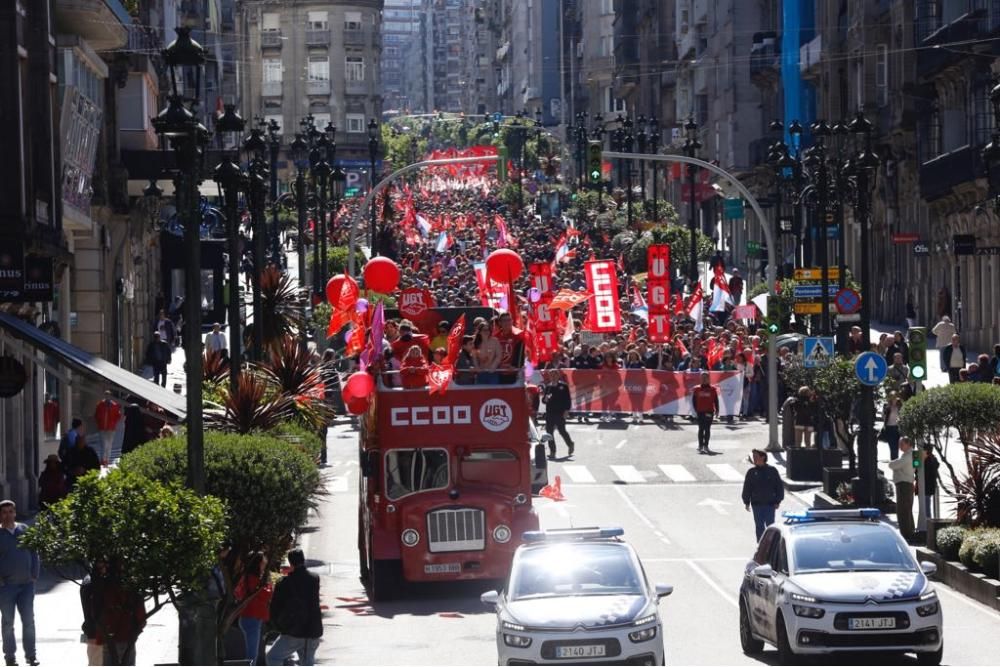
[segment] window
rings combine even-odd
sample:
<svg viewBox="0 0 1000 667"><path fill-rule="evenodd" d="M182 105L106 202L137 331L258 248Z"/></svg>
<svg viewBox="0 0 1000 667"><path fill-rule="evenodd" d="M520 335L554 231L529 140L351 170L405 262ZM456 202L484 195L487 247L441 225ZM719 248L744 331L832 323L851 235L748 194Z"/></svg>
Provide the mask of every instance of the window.
<svg viewBox="0 0 1000 667"><path fill-rule="evenodd" d="M308 11L308 29L324 31L328 29L328 12L324 11Z"/></svg>
<svg viewBox="0 0 1000 667"><path fill-rule="evenodd" d="M346 11L344 14L344 30L358 30L362 29L362 13L358 11Z"/></svg>
<svg viewBox="0 0 1000 667"><path fill-rule="evenodd" d="M605 88L605 113L625 113L625 101L614 96L613 89L611 86Z"/></svg>
<svg viewBox="0 0 1000 667"><path fill-rule="evenodd" d="M488 450L484 451L471 451L462 457L460 463L462 479L474 483L499 484L509 487L517 487L520 483L520 464L518 458L513 452L505 450Z"/></svg>
<svg viewBox="0 0 1000 667"><path fill-rule="evenodd" d="M888 105L888 47L884 44L880 44L876 46L875 74L876 92L876 99L878 106L882 107Z"/></svg>
<svg viewBox="0 0 1000 667"><path fill-rule="evenodd" d="M366 132L365 114L346 114L347 133L362 133Z"/></svg>
<svg viewBox="0 0 1000 667"><path fill-rule="evenodd" d="M555 544L521 553L512 571L510 583L511 600L588 595L642 595L644 586L643 576L624 546L616 544L585 543L573 546L570 558L565 545Z"/></svg>
<svg viewBox="0 0 1000 667"><path fill-rule="evenodd" d="M347 56L345 59L345 79L349 82L363 82L365 78L364 58L360 56Z"/></svg>
<svg viewBox="0 0 1000 667"><path fill-rule="evenodd" d="M281 60L277 58L266 58L262 60L263 82L266 83L280 83L282 80L282 69Z"/></svg>
<svg viewBox="0 0 1000 667"><path fill-rule="evenodd" d="M325 56L310 56L308 63L308 81L330 81L329 59Z"/></svg>
<svg viewBox="0 0 1000 667"><path fill-rule="evenodd" d="M615 13L614 8L614 0L601 0L601 15L612 15Z"/></svg>
<svg viewBox="0 0 1000 667"><path fill-rule="evenodd" d="M283 116L280 114L268 114L264 116L264 120L270 125L272 120L273 121L278 124L279 130L278 134L284 134L284 127Z"/></svg>
<svg viewBox="0 0 1000 667"><path fill-rule="evenodd" d="M391 450L385 454L386 496L389 500L397 500L405 496L424 491L446 488L449 484L448 453L446 449L409 449Z"/></svg>
<svg viewBox="0 0 1000 667"><path fill-rule="evenodd" d="M808 572L866 570L875 571L915 571L915 566L912 556L892 529L880 524L860 523L852 524L823 524L803 525L796 528L793 544L794 567L796 574Z"/></svg>
<svg viewBox="0 0 1000 667"><path fill-rule="evenodd" d="M612 56L614 52L614 40L613 35L601 35L601 50L600 52L602 57Z"/></svg>
<svg viewBox="0 0 1000 667"><path fill-rule="evenodd" d="M265 32L272 32L280 30L280 14L275 12L264 12L262 19L261 30Z"/></svg>
<svg viewBox="0 0 1000 667"><path fill-rule="evenodd" d="M754 562L758 565L763 565L768 563L771 550L774 543L778 538L778 531L772 528L766 530L759 543L754 558Z"/></svg>

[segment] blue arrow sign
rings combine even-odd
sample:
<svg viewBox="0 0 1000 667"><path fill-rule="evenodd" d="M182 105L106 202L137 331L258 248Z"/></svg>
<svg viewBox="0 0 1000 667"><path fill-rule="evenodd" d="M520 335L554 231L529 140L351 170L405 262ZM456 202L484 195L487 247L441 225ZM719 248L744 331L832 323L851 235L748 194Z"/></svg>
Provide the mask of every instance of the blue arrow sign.
<svg viewBox="0 0 1000 667"><path fill-rule="evenodd" d="M873 352L864 352L857 357L854 366L856 376L862 383L868 386L877 386L885 379L887 372L887 364L883 356Z"/></svg>
<svg viewBox="0 0 1000 667"><path fill-rule="evenodd" d="M793 290L793 294L795 298L819 298L822 294L822 285L796 285ZM832 297L836 295L839 290L838 284L828 284L828 295Z"/></svg>

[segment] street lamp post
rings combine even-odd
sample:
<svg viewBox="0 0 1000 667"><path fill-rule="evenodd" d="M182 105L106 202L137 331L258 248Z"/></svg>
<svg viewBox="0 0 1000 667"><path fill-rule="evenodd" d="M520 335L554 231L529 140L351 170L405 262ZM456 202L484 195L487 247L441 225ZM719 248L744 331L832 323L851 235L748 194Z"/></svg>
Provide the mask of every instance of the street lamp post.
<svg viewBox="0 0 1000 667"><path fill-rule="evenodd" d="M692 289L699 276L697 258L697 211L695 187L696 189L697 166L689 165L687 170L689 186L689 219L688 224L690 239L689 273ZM701 146L698 136L698 125L692 116L688 120L684 127L687 134L683 149L685 154L689 157L697 157L697 151Z"/></svg>
<svg viewBox="0 0 1000 667"><path fill-rule="evenodd" d="M239 214L238 206L240 193L246 189L247 177L239 165L239 139L245 127L245 121L235 112L235 105L227 104L224 108L224 114L216 120L215 129L217 134L230 134L234 153L232 157L227 157L215 168L214 179L219 185L225 205L225 214L227 222L227 241L229 260L228 298L229 342L230 357L229 364L230 391L235 394L238 388L242 356L239 279L241 255L240 251Z"/></svg>
<svg viewBox="0 0 1000 667"><path fill-rule="evenodd" d="M987 182L989 190L989 196L996 210L1000 212L1000 82L990 91L990 98L994 120L993 130L990 143L985 146L982 152L982 158L986 168Z"/></svg>
<svg viewBox="0 0 1000 667"><path fill-rule="evenodd" d="M602 114L596 113L593 119L594 124L592 132L592 138L597 141L601 142L602 151L604 144L604 138L606 131ZM603 210L603 204L602 200L603 192L603 173L602 175L601 182L598 186L598 206L599 210Z"/></svg>
<svg viewBox="0 0 1000 667"><path fill-rule="evenodd" d="M314 227L314 250L313 285L315 298L322 298L325 282L328 278L326 271L327 266L325 242L326 232L326 208L328 201L328 187L331 168L326 160L328 146L327 133L317 131L309 154L310 170L313 180L314 191L316 195L316 211Z"/></svg>
<svg viewBox="0 0 1000 667"><path fill-rule="evenodd" d="M376 160L379 146L378 139L378 125L374 118L371 118L367 126L368 134L368 143L370 164L369 183L370 189L374 189L376 182ZM371 249L373 257L379 255L379 243L376 216L376 202L373 198L370 211L371 239Z"/></svg>
<svg viewBox="0 0 1000 667"><path fill-rule="evenodd" d="M336 196L330 209L330 218L329 223L324 215L317 229L321 230L318 239L321 258L321 269L322 281L329 280L329 269L328 246L330 231L339 201ZM328 173L331 178L335 172L332 168L336 158L336 127L329 122L324 130L324 137L321 142L326 151L325 160L327 165L332 169ZM326 197L325 191L322 197Z"/></svg>
<svg viewBox="0 0 1000 667"><path fill-rule="evenodd" d="M638 119L638 130L636 136L639 154L647 154L648 145L647 122L644 115L640 115ZM649 211L649 203L646 197L646 183L645 162L643 159L640 163L640 192L643 205L644 219L648 219Z"/></svg>
<svg viewBox="0 0 1000 667"><path fill-rule="evenodd" d="M624 161L626 172L626 191L627 213L627 226L629 230L633 230L633 194L632 171L632 160L628 159ZM632 153L634 140L633 131L633 122L631 117L625 117L623 124L623 142L622 147L624 152L628 153Z"/></svg>
<svg viewBox="0 0 1000 667"><path fill-rule="evenodd" d="M659 122L656 117L652 117L649 121L649 133L648 137L649 143L649 149L652 154L658 154L661 140ZM651 166L652 174L653 218L655 222L659 222L658 192L658 162L654 162Z"/></svg>
<svg viewBox="0 0 1000 667"><path fill-rule="evenodd" d="M267 193L269 189L268 181L269 173L264 157L267 147L262 130L253 127L243 144L244 150L250 158L248 166L249 182L247 189L252 228L253 254L252 270L253 330L253 344L251 350L252 359L259 360L263 359L264 343L264 318L261 280L267 263L266 252L266 224L265 209Z"/></svg>

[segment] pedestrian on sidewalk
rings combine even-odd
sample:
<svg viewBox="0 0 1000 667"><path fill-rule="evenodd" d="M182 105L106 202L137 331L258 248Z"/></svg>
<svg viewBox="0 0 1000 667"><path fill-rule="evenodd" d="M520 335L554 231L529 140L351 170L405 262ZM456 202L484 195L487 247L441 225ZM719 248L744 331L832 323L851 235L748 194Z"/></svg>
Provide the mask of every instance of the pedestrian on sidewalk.
<svg viewBox="0 0 1000 667"><path fill-rule="evenodd" d="M925 483L925 490L924 494L925 504L925 516L929 518L933 517L934 498L938 489L938 485L940 462L935 456L934 445L931 443L927 443L922 446L924 456L922 464L924 469L923 475Z"/></svg>
<svg viewBox="0 0 1000 667"><path fill-rule="evenodd" d="M322 616L319 591L320 586L319 577L306 569L304 552L300 549L294 549L288 553L288 561L292 571L276 584L270 607L270 614L273 624L281 634L266 654L266 664L271 665L282 665L294 653L298 653L298 665L313 665L317 648L323 633Z"/></svg>
<svg viewBox="0 0 1000 667"><path fill-rule="evenodd" d="M246 601L246 605L239 614L239 626L244 636L247 657L250 665L257 665L263 625L269 620L269 608L272 597L272 585L265 580L267 573L267 558L261 552L256 552L250 557L249 564L234 591L236 600L241 603Z"/></svg>
<svg viewBox="0 0 1000 667"><path fill-rule="evenodd" d="M958 332L950 318L946 315L941 317L940 321L931 329L931 334L936 336L936 345L939 350L949 345L951 341L952 336Z"/></svg>
<svg viewBox="0 0 1000 667"><path fill-rule="evenodd" d="M95 419L102 443L102 453L101 462L103 466L107 466L110 461L115 431L123 415L120 405L112 399L111 391L105 391L103 400L98 403L95 412Z"/></svg>
<svg viewBox="0 0 1000 667"><path fill-rule="evenodd" d="M212 353L220 354L223 359L228 359L228 346L225 334L221 332L221 323L214 323L212 326L212 331L206 335L204 343L206 351L211 354Z"/></svg>
<svg viewBox="0 0 1000 667"><path fill-rule="evenodd" d="M166 387L167 375L167 369L172 357L172 353L170 345L166 342L162 340L159 332L154 332L152 341L147 346L144 363L152 367L153 371L153 381L163 387Z"/></svg>
<svg viewBox="0 0 1000 667"><path fill-rule="evenodd" d="M78 437L75 447L68 451L63 459L63 463L67 476L69 490L73 488L77 479L92 471L99 471L101 467L100 461L95 450L89 446L84 438Z"/></svg>
<svg viewBox="0 0 1000 667"><path fill-rule="evenodd" d="M766 527L774 523L775 513L784 498L784 487L777 469L767 463L768 457L767 452L757 449L753 449L752 454L753 467L747 471L742 490L742 500L746 510L752 512L754 518L756 538L759 541Z"/></svg>
<svg viewBox="0 0 1000 667"><path fill-rule="evenodd" d="M958 334L953 334L950 339L951 342L947 346L940 348L940 364L942 372L948 373L949 378L949 382L953 384L960 381L961 371L965 369L966 359L966 351L961 342Z"/></svg>
<svg viewBox="0 0 1000 667"><path fill-rule="evenodd" d="M794 405L795 447L812 447L812 436L815 430L818 414L818 402L814 392L809 386L801 386L797 393L797 400Z"/></svg>
<svg viewBox="0 0 1000 667"><path fill-rule="evenodd" d="M556 455L556 447L553 433L557 430L566 444L569 456L573 455L575 446L566 426L566 420L568 412L572 405L571 393L568 384L557 369L551 369L545 372L545 384L543 398L546 408L546 432L551 438L549 442L549 449L550 457L554 459Z"/></svg>
<svg viewBox="0 0 1000 667"><path fill-rule="evenodd" d="M692 399L697 418L698 428L698 453L710 453L709 444L711 427L713 422L713 417L718 417L720 409L718 390L710 384L710 373L702 372L700 378L700 385L694 389Z"/></svg>
<svg viewBox="0 0 1000 667"><path fill-rule="evenodd" d="M900 531L905 539L910 540L914 537L913 504L915 474L913 467L913 446L910 438L904 436L899 439L899 457L889 462L896 493L897 515L897 523Z"/></svg>
<svg viewBox="0 0 1000 667"><path fill-rule="evenodd" d="M34 611L35 584L40 574L40 560L36 552L20 548L20 539L27 529L26 525L16 522L16 504L11 500L2 500L0 504L0 556L0 630L6 665L16 665L17 646L14 629L15 610L20 617L22 626L22 641L27 665L37 665Z"/></svg>
<svg viewBox="0 0 1000 667"><path fill-rule="evenodd" d="M57 454L50 454L45 461L45 467L39 478L39 508L44 509L50 505L59 501L68 493L68 485L66 476L62 468L62 464Z"/></svg>

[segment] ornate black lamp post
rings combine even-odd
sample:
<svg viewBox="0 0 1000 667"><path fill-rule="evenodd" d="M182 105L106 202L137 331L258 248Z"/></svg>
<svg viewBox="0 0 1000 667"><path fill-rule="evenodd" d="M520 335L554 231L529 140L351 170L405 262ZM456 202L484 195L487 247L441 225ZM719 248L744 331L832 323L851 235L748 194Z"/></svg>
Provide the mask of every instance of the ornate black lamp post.
<svg viewBox="0 0 1000 667"><path fill-rule="evenodd" d="M641 154L646 154L648 147L647 121L644 115L639 115L637 122L638 131L636 133L638 152ZM646 195L646 183L645 160L640 160L640 191L643 204L643 209L645 216L649 216L649 207Z"/></svg>
<svg viewBox="0 0 1000 667"><path fill-rule="evenodd" d="M689 219L688 224L690 239L689 275L692 286L697 282L699 276L697 254L697 211L696 190L697 166L689 165L687 169L689 188ZM687 136L683 148L685 155L689 157L697 157L697 151L702 147L698 137L698 126L693 117L689 117L684 127Z"/></svg>
<svg viewBox="0 0 1000 667"><path fill-rule="evenodd" d="M278 181L277 164L281 147L281 129L277 122L272 119L261 126L266 134L269 153L270 194L272 206L272 222L270 231L271 255L271 261L277 266L281 266L280 230L278 196Z"/></svg>
<svg viewBox="0 0 1000 667"><path fill-rule="evenodd" d="M633 201L632 162L631 158L624 161L626 172L626 190L627 212L627 225L630 230L633 229ZM622 150L627 153L633 152L634 140L633 132L634 126L631 117L626 117L623 122L622 127L623 131L622 144Z"/></svg>
<svg viewBox="0 0 1000 667"><path fill-rule="evenodd" d="M373 117L369 122L367 127L368 133L368 142L370 166L369 183L370 190L374 189L376 185L376 161L379 147L378 136L379 126ZM376 216L376 198L373 198L371 203L370 218L371 245L372 255L376 257L379 253L378 235Z"/></svg>
<svg viewBox="0 0 1000 667"><path fill-rule="evenodd" d="M265 159L268 149L262 130L258 128L253 128L243 143L243 149L249 157L248 170L249 177L247 190L249 209L251 218L253 258L252 264L253 342L251 349L252 359L259 360L263 359L264 341L264 318L261 281L267 263L266 250L266 223L265 210L269 187L269 173L268 164Z"/></svg>
<svg viewBox="0 0 1000 667"><path fill-rule="evenodd" d="M994 119L993 130L990 143L985 146L982 152L982 157L986 168L989 196L996 210L1000 213L1000 82L991 90L990 97Z"/></svg>
<svg viewBox="0 0 1000 667"><path fill-rule="evenodd" d="M659 151L661 141L659 121L654 117L649 120L649 130L648 134L649 148L650 153L657 154ZM652 172L652 183L653 215L654 221L659 222L658 189L658 176L659 162L653 162L651 166Z"/></svg>
<svg viewBox="0 0 1000 667"><path fill-rule="evenodd" d="M306 283L305 229L308 215L309 196L306 183L306 167L309 147L301 133L297 133L294 139L288 147L288 156L296 167L296 176L289 192L285 193L279 197L278 204L287 210L295 212L297 223L298 287L304 290ZM301 320L306 323L306 301L302 298L301 305ZM303 347L307 344L305 328L300 333L300 342Z"/></svg>
<svg viewBox="0 0 1000 667"><path fill-rule="evenodd" d="M310 144L309 161L316 206L315 206L313 249L313 288L314 298L321 299L327 275L323 268L326 264L325 245L329 177L332 169L327 161L328 138L325 132L321 132L313 125L310 116Z"/></svg>

